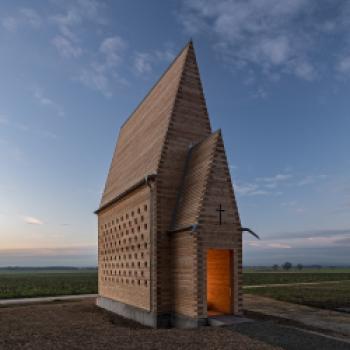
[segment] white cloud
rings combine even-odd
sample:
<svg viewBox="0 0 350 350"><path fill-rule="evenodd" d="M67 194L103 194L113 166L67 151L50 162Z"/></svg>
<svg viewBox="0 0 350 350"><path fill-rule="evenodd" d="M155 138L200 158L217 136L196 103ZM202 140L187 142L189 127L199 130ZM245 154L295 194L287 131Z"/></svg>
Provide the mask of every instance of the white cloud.
<svg viewBox="0 0 350 350"><path fill-rule="evenodd" d="M104 18L99 11L101 7L103 7L102 3L94 0L76 0L78 1L63 3L58 3L63 9L63 13L60 13L53 16L49 19L55 24L56 24L61 34L72 41L78 41L79 39L76 33L77 27L81 25L84 21L88 21L100 24L106 23Z"/></svg>
<svg viewBox="0 0 350 350"><path fill-rule="evenodd" d="M290 249L293 247L288 244L282 243L270 243L266 245L269 247L279 249Z"/></svg>
<svg viewBox="0 0 350 350"><path fill-rule="evenodd" d="M121 37L117 36L112 36L114 37L109 37L103 40L103 41L100 46L100 51L105 57L105 64L109 66L109 67L113 67L119 63L121 62L122 56L123 53L126 47L126 43L125 42Z"/></svg>
<svg viewBox="0 0 350 350"><path fill-rule="evenodd" d="M339 73L343 75L350 76L350 55L348 56L344 56L342 57L338 60L336 68L338 72Z"/></svg>
<svg viewBox="0 0 350 350"><path fill-rule="evenodd" d="M246 243L250 246L257 247L261 246L262 245L258 242L252 242L254 241Z"/></svg>
<svg viewBox="0 0 350 350"><path fill-rule="evenodd" d="M50 98L45 95L42 89L37 86L33 88L33 93L34 97L41 105L50 107L54 108L59 116L63 116L64 114L64 112L62 106L57 103Z"/></svg>
<svg viewBox="0 0 350 350"><path fill-rule="evenodd" d="M305 80L306 80L310 81L315 79L317 75L317 74L314 67L308 62L306 61L298 61L300 62L296 62L294 67L294 71L296 75L297 76Z"/></svg>
<svg viewBox="0 0 350 350"><path fill-rule="evenodd" d="M8 16L8 17L3 18L1 22L2 25L7 31L12 32L16 31L17 28L19 23L18 24L18 20L13 17Z"/></svg>
<svg viewBox="0 0 350 350"><path fill-rule="evenodd" d="M108 77L107 76L104 71L104 70L99 69L96 65L91 64L89 68L86 68L82 69L77 79L86 86L94 90L100 91L102 93L107 97L110 97L112 94L110 90L110 86Z"/></svg>
<svg viewBox="0 0 350 350"><path fill-rule="evenodd" d="M150 73L153 69L154 66L162 62L166 62L167 63L171 61L175 56L173 52L170 48L165 48L164 51L157 50L148 52L136 52L133 65L135 70L138 75L142 75Z"/></svg>
<svg viewBox="0 0 350 350"><path fill-rule="evenodd" d="M40 220L34 217L27 216L22 219L28 224L37 225L43 225L43 222Z"/></svg>
<svg viewBox="0 0 350 350"><path fill-rule="evenodd" d="M120 36L112 36L104 39L100 45L96 60L92 62L81 70L77 79L89 88L99 91L109 98L112 94L111 89L112 81L118 80L118 82L124 84L124 81L117 75L116 67L121 63L124 52L127 46L126 42Z"/></svg>
<svg viewBox="0 0 350 350"><path fill-rule="evenodd" d="M322 175L310 175L306 176L298 182L297 183L298 186L303 186L313 184L320 180L323 180L328 178L328 176L324 174L320 174Z"/></svg>
<svg viewBox="0 0 350 350"><path fill-rule="evenodd" d="M21 26L29 26L34 28L38 28L41 26L42 22L41 16L33 9L29 8L22 8L18 10L18 12L10 16L4 17L1 22L3 27L8 31L10 32L14 32Z"/></svg>
<svg viewBox="0 0 350 350"><path fill-rule="evenodd" d="M268 195L272 194L272 193L263 189L259 188L260 187L256 184L252 183L246 183L242 185L235 185L235 188L234 186L236 193L237 193L243 196L255 196Z"/></svg>
<svg viewBox="0 0 350 350"><path fill-rule="evenodd" d="M136 68L137 73L142 74L148 73L152 71L152 57L147 53L137 53L135 57L134 64L135 70Z"/></svg>
<svg viewBox="0 0 350 350"><path fill-rule="evenodd" d="M79 57L82 53L82 49L76 44L75 44L70 40L62 36L58 35L52 39L52 42L62 57L67 58L75 58Z"/></svg>
<svg viewBox="0 0 350 350"><path fill-rule="evenodd" d="M258 181L262 181L270 183L274 183L288 180L292 178L294 176L290 174L276 174L276 175L271 177L267 177L257 178Z"/></svg>
<svg viewBox="0 0 350 350"><path fill-rule="evenodd" d="M219 0L215 1L207 0L182 0L182 9L178 12L178 17L186 32L192 35L202 35L212 41L215 50L228 65L234 70L251 69L255 75L263 74L270 80L274 81L282 75L291 74L301 79L308 81L314 80L319 77L319 72L323 69L315 59L315 55L328 37L337 33L337 40L349 43L350 20L349 22L350 6L346 1L335 1L330 12L327 4L319 4L317 0ZM348 57L343 57L338 64L338 71L347 75L350 71L350 63Z"/></svg>
<svg viewBox="0 0 350 350"><path fill-rule="evenodd" d="M29 8L23 8L19 10L23 18L23 20L32 26L37 28L41 26L42 22L41 16L33 9Z"/></svg>

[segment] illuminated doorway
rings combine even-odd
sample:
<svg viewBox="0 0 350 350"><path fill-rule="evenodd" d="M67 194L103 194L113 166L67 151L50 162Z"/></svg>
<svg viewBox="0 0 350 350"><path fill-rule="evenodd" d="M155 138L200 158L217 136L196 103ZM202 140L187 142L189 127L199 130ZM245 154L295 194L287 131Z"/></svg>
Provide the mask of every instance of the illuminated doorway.
<svg viewBox="0 0 350 350"><path fill-rule="evenodd" d="M231 286L232 276L231 278L232 270L231 266L232 264L232 251L225 249L208 249L207 254L207 308L208 316L224 314L232 314L232 293Z"/></svg>

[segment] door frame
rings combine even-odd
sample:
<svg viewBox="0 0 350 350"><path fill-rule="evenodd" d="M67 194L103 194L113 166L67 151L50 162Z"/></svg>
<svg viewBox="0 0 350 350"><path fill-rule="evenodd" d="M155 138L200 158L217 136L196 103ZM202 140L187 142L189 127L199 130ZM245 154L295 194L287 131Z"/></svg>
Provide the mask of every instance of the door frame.
<svg viewBox="0 0 350 350"><path fill-rule="evenodd" d="M230 314L236 314L238 309L238 265L237 248L211 245L204 249L203 260L203 298L204 314L208 317L207 292L207 270L208 250L225 250L230 252L230 303Z"/></svg>

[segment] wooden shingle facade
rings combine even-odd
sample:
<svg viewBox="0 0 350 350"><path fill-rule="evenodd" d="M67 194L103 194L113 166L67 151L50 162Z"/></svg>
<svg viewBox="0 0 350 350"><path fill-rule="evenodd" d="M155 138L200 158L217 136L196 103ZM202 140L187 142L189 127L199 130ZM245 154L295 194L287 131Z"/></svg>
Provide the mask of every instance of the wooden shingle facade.
<svg viewBox="0 0 350 350"><path fill-rule="evenodd" d="M98 235L99 289L98 305L152 327L183 326L194 326L206 323L211 314L240 314L242 310L242 235L240 222L221 132L212 132L193 46L191 41L180 53L121 128L100 205L98 211Z"/></svg>

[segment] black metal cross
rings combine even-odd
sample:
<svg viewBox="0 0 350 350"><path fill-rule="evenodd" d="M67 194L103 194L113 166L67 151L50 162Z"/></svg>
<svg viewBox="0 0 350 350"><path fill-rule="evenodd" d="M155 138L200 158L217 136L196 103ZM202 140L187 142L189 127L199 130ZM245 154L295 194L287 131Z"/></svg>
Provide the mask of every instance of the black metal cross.
<svg viewBox="0 0 350 350"><path fill-rule="evenodd" d="M219 209L216 209L217 212L219 212L219 223L221 226L222 222L222 212L225 212L224 208L223 210L222 207L221 202L219 205Z"/></svg>

